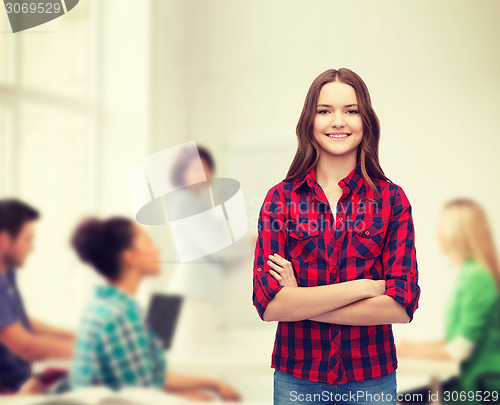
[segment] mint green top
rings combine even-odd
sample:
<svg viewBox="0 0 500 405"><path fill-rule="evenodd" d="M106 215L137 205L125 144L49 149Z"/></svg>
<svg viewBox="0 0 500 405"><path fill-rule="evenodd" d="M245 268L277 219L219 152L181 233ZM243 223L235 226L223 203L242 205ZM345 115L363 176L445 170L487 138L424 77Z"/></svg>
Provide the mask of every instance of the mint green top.
<svg viewBox="0 0 500 405"><path fill-rule="evenodd" d="M500 306L498 289L493 276L490 271L472 258L468 258L461 267L454 289L447 306L445 330L447 343L460 335L476 344L469 358L463 360L460 366L460 374L456 389L463 390L479 390L476 378L486 372L495 372L500 373ZM495 386L489 389L500 389L497 382Z"/></svg>

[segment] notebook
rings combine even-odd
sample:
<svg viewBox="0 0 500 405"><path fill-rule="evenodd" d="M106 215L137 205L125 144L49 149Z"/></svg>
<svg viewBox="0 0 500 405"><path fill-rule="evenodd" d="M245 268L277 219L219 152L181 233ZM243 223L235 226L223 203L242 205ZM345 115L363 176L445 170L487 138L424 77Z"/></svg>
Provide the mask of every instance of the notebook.
<svg viewBox="0 0 500 405"><path fill-rule="evenodd" d="M164 349L169 349L172 343L176 326L183 299L183 295L169 294L155 294L152 298L149 307L147 317L147 325L152 328L162 342Z"/></svg>

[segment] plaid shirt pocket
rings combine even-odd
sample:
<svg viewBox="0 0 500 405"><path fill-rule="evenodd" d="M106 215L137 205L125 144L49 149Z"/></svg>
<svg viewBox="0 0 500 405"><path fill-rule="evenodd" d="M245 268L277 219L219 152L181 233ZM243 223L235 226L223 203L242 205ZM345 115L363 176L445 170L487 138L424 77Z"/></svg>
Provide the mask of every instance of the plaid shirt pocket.
<svg viewBox="0 0 500 405"><path fill-rule="evenodd" d="M351 250L350 252L353 256L366 259L373 259L379 256L382 252L386 227L382 221L359 221L352 229Z"/></svg>
<svg viewBox="0 0 500 405"><path fill-rule="evenodd" d="M289 241L290 245L289 250L289 254L291 258L303 262L308 262L317 259L318 255L318 246L319 230L316 224L304 222L305 223L297 223L291 226L289 234Z"/></svg>

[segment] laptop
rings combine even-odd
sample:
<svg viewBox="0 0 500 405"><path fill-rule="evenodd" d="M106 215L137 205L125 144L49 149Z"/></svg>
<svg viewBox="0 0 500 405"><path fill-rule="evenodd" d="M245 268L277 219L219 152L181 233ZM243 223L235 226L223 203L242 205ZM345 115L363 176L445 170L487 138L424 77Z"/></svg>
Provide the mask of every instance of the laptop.
<svg viewBox="0 0 500 405"><path fill-rule="evenodd" d="M174 294L154 294L151 300L147 316L147 323L153 330L162 342L164 349L168 349L171 347L178 318L183 300L183 296Z"/></svg>

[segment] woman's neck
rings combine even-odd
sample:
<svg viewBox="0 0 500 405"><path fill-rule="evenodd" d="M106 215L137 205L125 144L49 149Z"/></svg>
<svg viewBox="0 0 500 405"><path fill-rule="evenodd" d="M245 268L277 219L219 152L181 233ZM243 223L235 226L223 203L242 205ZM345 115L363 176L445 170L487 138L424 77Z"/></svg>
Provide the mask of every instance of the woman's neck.
<svg viewBox="0 0 500 405"><path fill-rule="evenodd" d="M318 162L316 169L316 181L320 184L322 188L333 188L338 187L338 182L349 174L356 167L357 161L356 153L344 156L335 156L323 153Z"/></svg>
<svg viewBox="0 0 500 405"><path fill-rule="evenodd" d="M112 285L116 288L128 294L129 296L134 297L141 282L143 277L141 273L132 269L127 269L129 270L123 272L123 276L118 280L110 283Z"/></svg>
<svg viewBox="0 0 500 405"><path fill-rule="evenodd" d="M457 253L455 254L451 254L450 257L451 262L453 266L455 266L460 269L464 266L467 260L463 255Z"/></svg>

